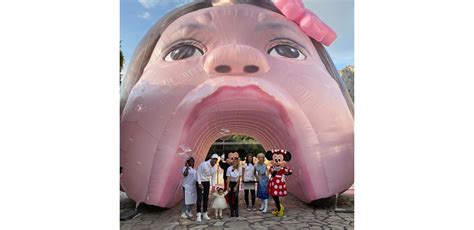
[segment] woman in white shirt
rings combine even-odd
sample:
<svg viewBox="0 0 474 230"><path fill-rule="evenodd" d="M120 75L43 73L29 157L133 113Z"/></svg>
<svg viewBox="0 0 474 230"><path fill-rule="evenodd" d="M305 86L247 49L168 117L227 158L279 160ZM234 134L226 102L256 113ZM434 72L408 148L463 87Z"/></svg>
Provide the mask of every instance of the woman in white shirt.
<svg viewBox="0 0 474 230"><path fill-rule="evenodd" d="M183 192L184 197L183 202L181 218L188 218L192 217L192 209L197 200L196 185L197 175L196 170L193 169L194 165L194 159L193 157L189 157L186 161L185 166L182 171L183 177L184 177L182 182Z"/></svg>
<svg viewBox="0 0 474 230"><path fill-rule="evenodd" d="M232 167L228 167L227 172L227 186L229 193L229 204L231 212L231 217L237 217L239 216L238 209L238 202L239 186L241 178L240 160L236 160L234 161L233 162Z"/></svg>
<svg viewBox="0 0 474 230"><path fill-rule="evenodd" d="M255 175L254 156L250 153L246 156L245 160L245 164L244 167L242 171L243 175L242 174L243 180L244 195L245 199L246 207L248 211L252 210L256 211L255 204L256 199L255 196L255 187L256 179ZM249 193L251 194L251 199L252 205L250 208L249 199Z"/></svg>

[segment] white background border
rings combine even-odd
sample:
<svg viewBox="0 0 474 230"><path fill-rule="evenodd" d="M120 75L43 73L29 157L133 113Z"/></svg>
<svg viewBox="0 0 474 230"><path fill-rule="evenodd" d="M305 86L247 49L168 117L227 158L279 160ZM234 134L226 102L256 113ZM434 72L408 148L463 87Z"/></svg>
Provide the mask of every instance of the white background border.
<svg viewBox="0 0 474 230"><path fill-rule="evenodd" d="M1 82L0 129L0 180L1 214L0 229L119 229L119 96L118 85L119 1L47 1L1 1L0 6L0 27L2 31L0 43ZM458 229L472 226L473 157L473 74L471 70L473 59L472 10L471 1L381 1L367 1L359 0L355 2L356 153L356 229Z"/></svg>

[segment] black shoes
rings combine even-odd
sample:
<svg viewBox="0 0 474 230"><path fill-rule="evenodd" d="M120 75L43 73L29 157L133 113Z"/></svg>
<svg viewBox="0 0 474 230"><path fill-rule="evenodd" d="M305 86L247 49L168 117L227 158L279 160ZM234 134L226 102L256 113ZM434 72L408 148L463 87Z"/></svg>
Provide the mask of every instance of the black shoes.
<svg viewBox="0 0 474 230"><path fill-rule="evenodd" d="M230 210L231 212L231 217L239 217L238 209L234 209L236 210L232 209Z"/></svg>

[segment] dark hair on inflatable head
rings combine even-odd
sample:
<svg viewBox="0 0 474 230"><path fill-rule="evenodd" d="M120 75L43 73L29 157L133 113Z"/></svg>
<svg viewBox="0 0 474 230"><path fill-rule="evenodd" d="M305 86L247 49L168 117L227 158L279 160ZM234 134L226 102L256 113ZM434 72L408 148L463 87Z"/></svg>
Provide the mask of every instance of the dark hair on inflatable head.
<svg viewBox="0 0 474 230"><path fill-rule="evenodd" d="M179 7L165 15L157 22L153 25L142 39L135 50L130 62L129 63L128 68L121 85L120 110L122 112L131 91L140 78L146 65L147 64L156 45L162 34L170 24L183 15L202 9L213 7L213 0L197 0ZM353 115L353 103L345 86L343 80L339 76L338 72L325 48L318 42L311 38L310 38L328 72L337 83L346 100L348 107ZM237 4L248 4L260 7L277 13L282 14L280 10L269 0L231 0L232 3Z"/></svg>

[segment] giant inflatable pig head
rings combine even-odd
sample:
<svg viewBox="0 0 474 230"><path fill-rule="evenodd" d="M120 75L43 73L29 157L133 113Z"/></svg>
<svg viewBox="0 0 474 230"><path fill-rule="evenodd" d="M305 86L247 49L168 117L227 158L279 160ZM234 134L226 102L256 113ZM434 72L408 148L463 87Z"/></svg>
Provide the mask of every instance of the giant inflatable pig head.
<svg viewBox="0 0 474 230"><path fill-rule="evenodd" d="M169 13L154 25L139 44L129 65L121 87L121 165L123 169L121 184L125 192L138 203L143 202L163 207L172 207L182 198L180 186L181 180L180 171L188 155L194 156L197 164L203 161L211 145L220 137L236 134L252 135L267 149L283 148L291 151L293 157L290 165L296 175L288 180L290 192L306 202L330 196L343 191L353 184L353 127L352 104L343 83L323 45L329 45L335 38L335 34L299 1L228 0L215 1L205 0L192 2Z"/></svg>

